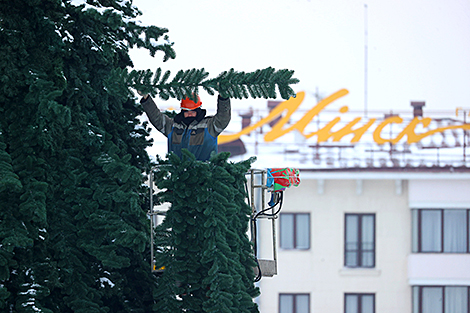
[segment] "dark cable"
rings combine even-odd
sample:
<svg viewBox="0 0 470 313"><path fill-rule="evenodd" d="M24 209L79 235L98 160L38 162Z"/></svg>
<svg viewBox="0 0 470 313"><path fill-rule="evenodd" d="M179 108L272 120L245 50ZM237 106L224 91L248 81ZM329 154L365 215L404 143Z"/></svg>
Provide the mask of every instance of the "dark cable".
<svg viewBox="0 0 470 313"><path fill-rule="evenodd" d="M257 264L258 271L258 275L256 276L254 281L256 282L260 281L262 277L262 273L260 265L257 256L257 235L256 237L257 231L256 224L258 216L262 215L265 216L275 216L279 213L282 208L283 198L283 192L278 192L280 193L276 193L277 195L276 203L268 208L263 210L259 212L251 219L254 231L253 233L254 235L254 240L255 260ZM273 213L268 214L267 211L275 208L279 203L279 207L277 211Z"/></svg>
<svg viewBox="0 0 470 313"><path fill-rule="evenodd" d="M257 234L256 220L254 219L252 219L252 223L254 232L253 231L254 237L254 243L255 259L257 266L258 269L258 273L254 280L254 282L257 282L261 280L262 276L261 268L257 257L257 243L256 232Z"/></svg>
<svg viewBox="0 0 470 313"><path fill-rule="evenodd" d="M281 210L282 209L283 197L283 192L278 192L276 203L270 207L267 208L257 213L254 217L254 219L259 218L257 217L261 215L265 216L269 216L273 217L277 215ZM264 213L274 208L274 207L279 204L279 207L277 211L273 213Z"/></svg>

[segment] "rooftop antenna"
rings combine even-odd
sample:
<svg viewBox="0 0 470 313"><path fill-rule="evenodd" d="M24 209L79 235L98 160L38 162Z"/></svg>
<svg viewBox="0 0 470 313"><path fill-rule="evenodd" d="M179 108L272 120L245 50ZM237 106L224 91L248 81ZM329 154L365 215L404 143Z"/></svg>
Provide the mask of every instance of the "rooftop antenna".
<svg viewBox="0 0 470 313"><path fill-rule="evenodd" d="M324 97L320 94L318 86L316 86L316 90L314 94L313 92L313 95L315 98L317 102L317 103L321 101Z"/></svg>
<svg viewBox="0 0 470 313"><path fill-rule="evenodd" d="M367 4L364 4L364 116L367 117L368 110L367 106L368 106L368 56L368 21L367 16L368 18L368 11L367 13L368 8Z"/></svg>

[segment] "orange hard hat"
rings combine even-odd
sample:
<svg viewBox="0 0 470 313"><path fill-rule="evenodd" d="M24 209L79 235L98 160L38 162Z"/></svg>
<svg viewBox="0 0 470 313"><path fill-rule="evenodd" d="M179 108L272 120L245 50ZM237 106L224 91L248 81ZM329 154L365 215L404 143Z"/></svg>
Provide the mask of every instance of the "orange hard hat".
<svg viewBox="0 0 470 313"><path fill-rule="evenodd" d="M197 103L187 97L181 100L181 109L188 110L193 110L201 106L202 104L202 103L198 95L196 95L197 97Z"/></svg>

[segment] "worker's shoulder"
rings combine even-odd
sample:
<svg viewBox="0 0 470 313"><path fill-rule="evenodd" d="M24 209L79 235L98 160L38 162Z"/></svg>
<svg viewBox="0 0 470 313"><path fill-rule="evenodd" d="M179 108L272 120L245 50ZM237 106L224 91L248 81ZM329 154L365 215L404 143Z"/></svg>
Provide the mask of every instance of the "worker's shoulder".
<svg viewBox="0 0 470 313"><path fill-rule="evenodd" d="M198 127L207 127L207 126L211 121L212 119L213 121L214 116L206 116L197 123Z"/></svg>

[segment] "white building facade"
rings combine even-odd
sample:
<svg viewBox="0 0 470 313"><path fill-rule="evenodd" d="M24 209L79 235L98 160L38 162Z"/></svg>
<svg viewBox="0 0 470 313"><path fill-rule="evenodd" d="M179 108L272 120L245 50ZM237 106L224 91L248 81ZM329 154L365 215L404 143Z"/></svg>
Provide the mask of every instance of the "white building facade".
<svg viewBox="0 0 470 313"><path fill-rule="evenodd" d="M364 170L341 171L301 170L302 185L287 190L276 231L278 250L278 275L260 280L261 295L259 300L260 312L299 313L317 312L340 313L372 313L377 312L430 313L439 312L446 313L469 312L470 264L469 243L470 173L445 169L438 171L425 169L416 171ZM269 255L269 235L269 228L265 226L259 237L260 255Z"/></svg>

